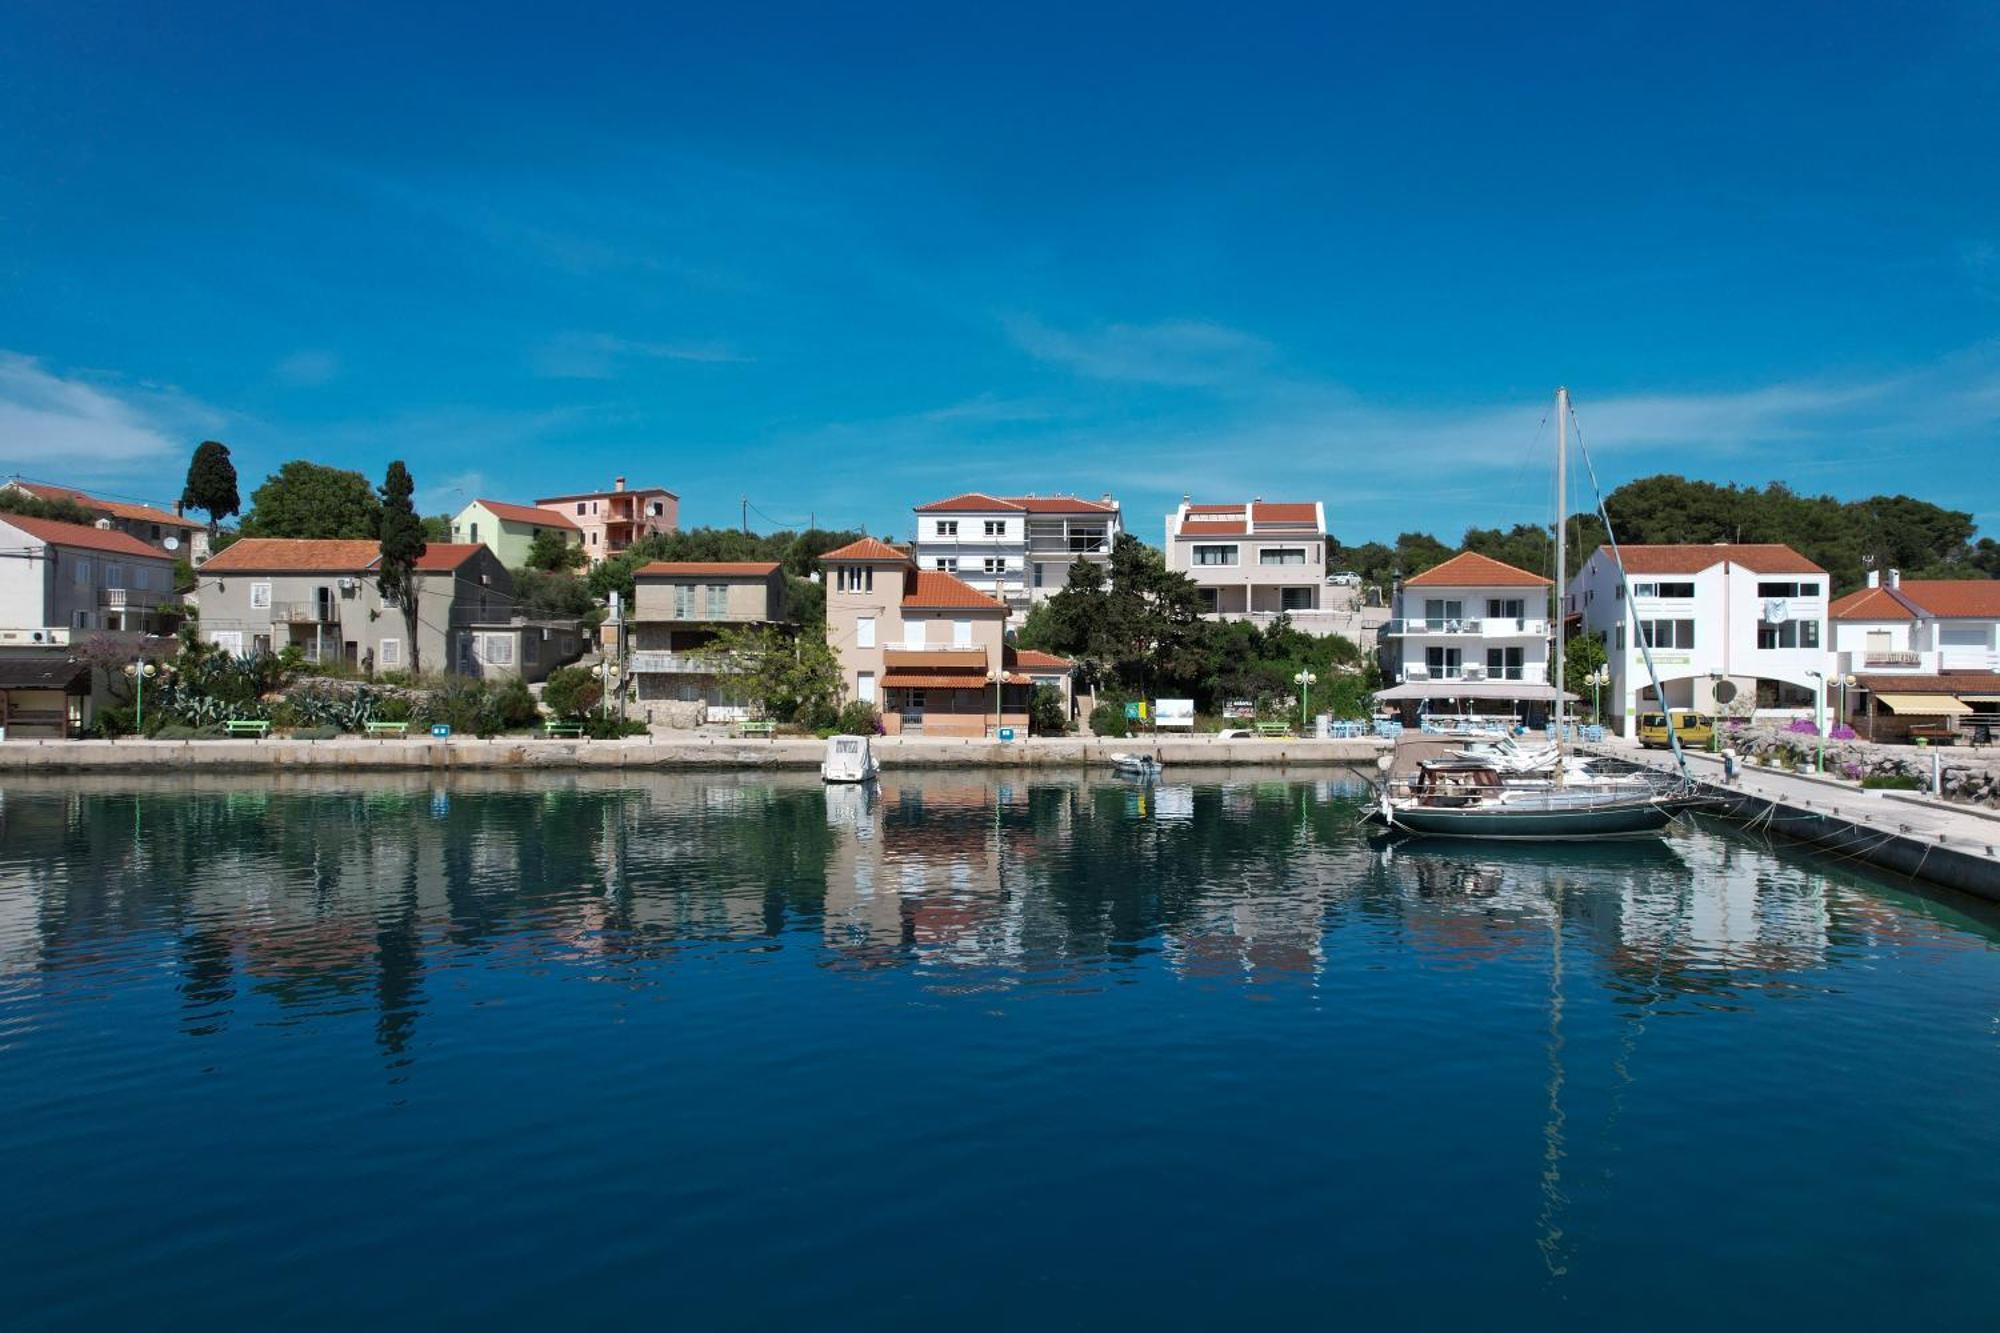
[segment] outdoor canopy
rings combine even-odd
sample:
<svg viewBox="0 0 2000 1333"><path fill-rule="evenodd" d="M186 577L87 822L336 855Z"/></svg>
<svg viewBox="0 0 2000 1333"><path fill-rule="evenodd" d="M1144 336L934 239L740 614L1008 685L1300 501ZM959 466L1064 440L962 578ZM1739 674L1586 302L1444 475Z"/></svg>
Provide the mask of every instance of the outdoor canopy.
<svg viewBox="0 0 2000 1333"><path fill-rule="evenodd" d="M1374 693L1374 700L1386 702L1413 700L1513 700L1554 702L1557 690L1551 685L1542 682L1468 681L1448 681L1408 682ZM1566 693L1565 698L1572 702L1578 701L1578 696Z"/></svg>
<svg viewBox="0 0 2000 1333"><path fill-rule="evenodd" d="M1949 716L1969 714L1975 710L1951 695L1878 692L1874 697L1880 705L1898 714L1933 716Z"/></svg>

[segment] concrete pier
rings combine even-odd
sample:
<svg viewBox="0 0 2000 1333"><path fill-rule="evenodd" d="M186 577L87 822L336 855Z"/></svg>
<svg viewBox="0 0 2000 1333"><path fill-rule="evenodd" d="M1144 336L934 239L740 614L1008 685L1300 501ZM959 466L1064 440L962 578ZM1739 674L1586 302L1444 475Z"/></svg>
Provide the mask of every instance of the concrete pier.
<svg viewBox="0 0 2000 1333"><path fill-rule="evenodd" d="M0 744L0 772L317 769L348 771L397 770L817 769L824 755L824 741L812 738L746 739L692 735L653 735L601 741L508 737L492 739L414 737L378 740L351 736L324 740L222 740L8 741ZM1210 767L1344 765L1370 770L1389 743L1381 740L1219 739L1199 735L1158 738L1040 738L1007 742L948 738L880 737L873 744L884 769L971 767L1020 769L1108 767L1110 755L1121 752L1157 754L1164 764Z"/></svg>
<svg viewBox="0 0 2000 1333"><path fill-rule="evenodd" d="M1886 872L2000 902L2000 813L1939 800L1920 793L1861 789L1851 783L1817 775L1741 766L1735 781L1725 781L1723 761L1716 755L1689 753L1689 771L1717 803L1713 813L1753 831L1764 831L1809 845L1832 856L1848 858ZM1675 768L1670 753L1641 750L1627 742L1594 747L1596 753L1668 772Z"/></svg>

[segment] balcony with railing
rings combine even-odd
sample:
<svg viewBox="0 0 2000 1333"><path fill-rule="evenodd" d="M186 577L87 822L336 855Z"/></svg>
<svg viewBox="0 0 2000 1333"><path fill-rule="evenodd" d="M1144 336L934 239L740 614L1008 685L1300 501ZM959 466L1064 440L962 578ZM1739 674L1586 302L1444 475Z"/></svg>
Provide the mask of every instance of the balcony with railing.
<svg viewBox="0 0 2000 1333"><path fill-rule="evenodd" d="M1550 633L1550 623L1547 619L1520 617L1460 617L1462 618L1390 619L1380 632L1387 637L1414 637L1419 636L1485 638L1547 638Z"/></svg>
<svg viewBox="0 0 2000 1333"><path fill-rule="evenodd" d="M635 674L712 675L741 673L746 668L738 661L727 655L712 655L689 652L655 651L636 651L629 654L628 661L630 671Z"/></svg>
<svg viewBox="0 0 2000 1333"><path fill-rule="evenodd" d="M272 603L270 610L272 623L307 624L337 624L340 618L338 601L329 599Z"/></svg>
<svg viewBox="0 0 2000 1333"><path fill-rule="evenodd" d="M171 599L174 594L158 590L115 587L105 587L98 590L98 606L107 610L154 610Z"/></svg>
<svg viewBox="0 0 2000 1333"><path fill-rule="evenodd" d="M1436 667L1423 663L1408 663L1402 670L1400 679L1407 682L1452 681L1530 684L1546 684L1548 677L1545 663L1535 662L1511 668L1494 668L1481 663L1448 664Z"/></svg>

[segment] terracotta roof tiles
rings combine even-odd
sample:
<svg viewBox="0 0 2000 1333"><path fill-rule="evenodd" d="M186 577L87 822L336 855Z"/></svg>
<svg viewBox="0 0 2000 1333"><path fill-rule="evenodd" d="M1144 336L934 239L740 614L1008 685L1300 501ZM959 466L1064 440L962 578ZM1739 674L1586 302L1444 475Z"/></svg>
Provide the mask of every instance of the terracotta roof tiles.
<svg viewBox="0 0 2000 1333"><path fill-rule="evenodd" d="M1890 590L1877 587L1865 587L1835 600L1829 605L1829 618L1837 620L1880 621L1911 621L1917 618L1909 606L1895 597Z"/></svg>
<svg viewBox="0 0 2000 1333"><path fill-rule="evenodd" d="M348 573L363 573L380 556L378 543L368 540L334 539L313 540L246 537L240 539L208 560L201 568L201 574L253 572Z"/></svg>
<svg viewBox="0 0 2000 1333"><path fill-rule="evenodd" d="M1551 583L1549 579L1481 554L1467 551L1457 554L1440 564L1405 581L1405 587L1546 587Z"/></svg>
<svg viewBox="0 0 2000 1333"><path fill-rule="evenodd" d="M156 523L190 530L203 525L197 520L153 506L103 499L72 488L44 484L16 481L15 486L44 500L68 500L86 508L95 510L130 521Z"/></svg>
<svg viewBox="0 0 2000 1333"><path fill-rule="evenodd" d="M1726 560L1758 574L1826 574L1824 570L1788 546L1774 543L1716 543L1712 544L1626 545L1619 548L1627 574L1695 574ZM1598 548L1609 554L1609 545Z"/></svg>
<svg viewBox="0 0 2000 1333"><path fill-rule="evenodd" d="M906 607L972 609L1006 612L1004 605L948 573L939 571L913 570L906 578L902 604Z"/></svg>
<svg viewBox="0 0 2000 1333"><path fill-rule="evenodd" d="M1968 580L1903 580L1894 590L1906 601L1914 604L1934 618L2000 618L2000 580L1990 579Z"/></svg>
<svg viewBox="0 0 2000 1333"><path fill-rule="evenodd" d="M777 562L729 562L655 561L633 571L633 578L658 577L767 577L781 568Z"/></svg>
<svg viewBox="0 0 2000 1333"><path fill-rule="evenodd" d="M91 550L131 557L170 561L172 556L119 531L1 512L0 521L52 545Z"/></svg>
<svg viewBox="0 0 2000 1333"><path fill-rule="evenodd" d="M477 503L501 520L548 527L559 527L576 530L577 526L569 516L558 510L479 498Z"/></svg>
<svg viewBox="0 0 2000 1333"><path fill-rule="evenodd" d="M865 537L843 547L824 553L819 557L821 561L907 561L909 557L906 551L872 537Z"/></svg>

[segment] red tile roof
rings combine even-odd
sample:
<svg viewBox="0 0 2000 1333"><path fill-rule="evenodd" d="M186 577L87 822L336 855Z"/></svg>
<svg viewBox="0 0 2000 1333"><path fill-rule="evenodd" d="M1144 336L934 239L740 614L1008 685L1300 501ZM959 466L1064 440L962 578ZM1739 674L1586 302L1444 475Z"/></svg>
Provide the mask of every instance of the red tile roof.
<svg viewBox="0 0 2000 1333"><path fill-rule="evenodd" d="M1478 553L1468 551L1457 554L1440 564L1405 581L1405 586L1465 587L1545 587L1551 585L1549 579Z"/></svg>
<svg viewBox="0 0 2000 1333"><path fill-rule="evenodd" d="M535 505L543 505L581 500L603 499L624 495L646 496L653 495L664 495L678 499L677 494L663 487L629 487L624 490L605 490L537 498Z"/></svg>
<svg viewBox="0 0 2000 1333"><path fill-rule="evenodd" d="M1318 504L1312 502L1257 502L1252 505L1252 519L1256 522L1296 523L1300 522L1317 523L1319 516Z"/></svg>
<svg viewBox="0 0 2000 1333"><path fill-rule="evenodd" d="M1066 671L1073 668L1074 663L1058 656L1037 650L1016 648L1009 646L1006 651L1006 665L1018 668Z"/></svg>
<svg viewBox="0 0 2000 1333"><path fill-rule="evenodd" d="M303 539L243 538L208 560L201 568L201 573L318 573L359 574L372 572L380 561L380 547L375 541L355 539ZM478 543L430 543L415 565L418 572L447 572L457 569L483 549Z"/></svg>
<svg viewBox="0 0 2000 1333"><path fill-rule="evenodd" d="M371 540L242 538L212 557L201 567L201 574L250 572L363 573L379 556L379 545Z"/></svg>
<svg viewBox="0 0 2000 1333"><path fill-rule="evenodd" d="M1243 514L1247 507L1241 504L1187 504L1187 511L1189 515L1203 514L1227 514L1234 515Z"/></svg>
<svg viewBox="0 0 2000 1333"><path fill-rule="evenodd" d="M1117 512L1115 505L1063 495L999 497L984 493L972 492L917 506L915 512L1003 512L1054 513L1097 513L1106 514Z"/></svg>
<svg viewBox="0 0 2000 1333"><path fill-rule="evenodd" d="M1823 574L1827 572L1786 545L1717 543L1708 544L1620 546L1626 572L1634 574L1694 574L1725 560L1758 574ZM1609 545L1599 548L1609 554Z"/></svg>
<svg viewBox="0 0 2000 1333"><path fill-rule="evenodd" d="M1912 621L1917 618L1916 613L1888 589L1876 587L1865 587L1833 601L1829 607L1829 618L1836 620L1875 621Z"/></svg>
<svg viewBox="0 0 2000 1333"><path fill-rule="evenodd" d="M106 553L171 562L173 557L122 532L83 525L0 512L0 521L51 545L93 550Z"/></svg>
<svg viewBox="0 0 2000 1333"><path fill-rule="evenodd" d="M820 561L868 561L872 562L907 561L909 557L906 551L871 537L866 537L842 547L820 555Z"/></svg>
<svg viewBox="0 0 2000 1333"><path fill-rule="evenodd" d="M1178 536L1182 538L1203 538L1221 536L1242 535L1247 532L1247 524L1242 521L1219 521L1204 519L1191 519L1183 523Z"/></svg>
<svg viewBox="0 0 2000 1333"><path fill-rule="evenodd" d="M1004 511L1020 509L1019 504L983 493L961 493L947 499L916 506L916 512L987 511Z"/></svg>
<svg viewBox="0 0 2000 1333"><path fill-rule="evenodd" d="M1856 675L1856 681L1861 687L1877 693L1943 694L1993 692L1996 678L1995 673L1982 671L1923 675L1867 674Z"/></svg>
<svg viewBox="0 0 2000 1333"><path fill-rule="evenodd" d="M485 499L475 501L501 520L548 527L562 527L576 530L577 526L569 516L557 510Z"/></svg>
<svg viewBox="0 0 2000 1333"><path fill-rule="evenodd" d="M741 576L767 577L781 568L777 562L683 562L655 561L633 571L633 578L689 576L716 577Z"/></svg>
<svg viewBox="0 0 2000 1333"><path fill-rule="evenodd" d="M197 520L152 506L102 499L71 488L28 482L14 482L19 488L45 500L69 500L81 506L131 521L155 523L189 529L204 526Z"/></svg>
<svg viewBox="0 0 2000 1333"><path fill-rule="evenodd" d="M484 549L480 543L429 543L423 555L416 561L415 568L421 572L442 572L456 569Z"/></svg>
<svg viewBox="0 0 2000 1333"><path fill-rule="evenodd" d="M909 607L973 609L1006 612L1004 605L948 573L940 571L913 570L906 577L902 605Z"/></svg>
<svg viewBox="0 0 2000 1333"><path fill-rule="evenodd" d="M1008 502L1032 513L1107 514L1118 512L1117 504L1089 500L1072 496L1017 496L1008 498Z"/></svg>
<svg viewBox="0 0 2000 1333"><path fill-rule="evenodd" d="M887 688L966 689L978 690L987 688L991 683L983 672L940 673L901 672L889 671L884 673L880 684Z"/></svg>
<svg viewBox="0 0 2000 1333"><path fill-rule="evenodd" d="M1906 601L1914 604L1934 618L2000 618L2000 580L1990 579L1968 580L1904 580L1893 590Z"/></svg>

